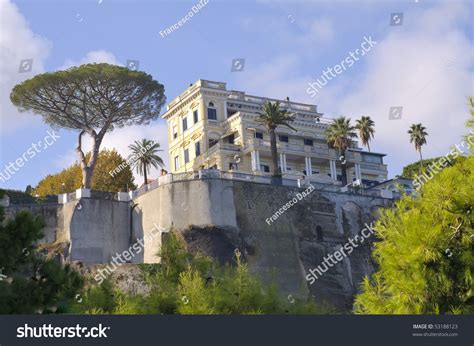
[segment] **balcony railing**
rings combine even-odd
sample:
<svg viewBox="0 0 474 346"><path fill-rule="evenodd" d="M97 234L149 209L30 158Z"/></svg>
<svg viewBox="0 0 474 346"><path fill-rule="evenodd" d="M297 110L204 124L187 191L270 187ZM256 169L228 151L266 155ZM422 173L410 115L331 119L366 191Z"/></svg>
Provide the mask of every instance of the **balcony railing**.
<svg viewBox="0 0 474 346"><path fill-rule="evenodd" d="M375 164L361 163L361 169L369 170L374 171L387 171L387 165L383 164Z"/></svg>
<svg viewBox="0 0 474 346"><path fill-rule="evenodd" d="M307 146L302 144L298 144L281 142L277 142L277 149L281 149L289 151L304 153L310 153L324 155L335 156L335 150L322 147L314 146ZM248 141L249 146L268 148L270 148L270 141L256 138L253 138Z"/></svg>
<svg viewBox="0 0 474 346"><path fill-rule="evenodd" d="M208 153L207 156L209 156L213 154L217 151L220 150L226 150L231 151L240 152L241 148L239 145L229 143L225 143L220 141L219 142L215 144L211 147L208 149Z"/></svg>
<svg viewBox="0 0 474 346"><path fill-rule="evenodd" d="M222 171L215 169L203 169L203 170L172 174L168 174L160 177L149 184L143 186L135 191L112 193L92 191L85 189L78 189L75 193L63 194L58 196L58 202L62 204L83 198L93 198L108 199L127 202L161 186L176 182L196 180L217 179L235 180L265 184L271 185L273 180L270 175L258 175L235 171ZM281 180L283 186L292 187L305 188L312 184L318 191L345 193L353 193L363 195L393 199L391 198L397 197L388 190L380 190L360 188L352 188L342 187L340 182L318 175L307 177L302 177L302 175L293 175L289 173L283 175Z"/></svg>

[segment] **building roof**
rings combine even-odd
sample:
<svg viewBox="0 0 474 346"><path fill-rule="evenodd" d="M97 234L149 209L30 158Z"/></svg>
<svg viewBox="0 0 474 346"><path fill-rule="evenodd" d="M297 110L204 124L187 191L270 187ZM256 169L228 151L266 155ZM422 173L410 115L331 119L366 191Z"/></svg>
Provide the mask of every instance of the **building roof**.
<svg viewBox="0 0 474 346"><path fill-rule="evenodd" d="M230 101L235 101L235 103L258 105L259 106L265 102L279 102L283 105L288 104L291 111L301 114L302 113L309 113L321 118L322 122L326 119L322 119L323 113L317 112L317 105L291 101L288 99L282 100L273 98L250 95L244 92L235 90L227 90L225 82L214 81L199 79L194 83L190 84L188 88L167 104L167 111L163 114L163 118L167 118L168 116L180 102L184 101L202 88L213 90L213 91L222 93Z"/></svg>
<svg viewBox="0 0 474 346"><path fill-rule="evenodd" d="M383 153L373 152L364 151L363 149L357 148L348 148L347 150L361 153L365 155L370 155L384 157L388 154Z"/></svg>

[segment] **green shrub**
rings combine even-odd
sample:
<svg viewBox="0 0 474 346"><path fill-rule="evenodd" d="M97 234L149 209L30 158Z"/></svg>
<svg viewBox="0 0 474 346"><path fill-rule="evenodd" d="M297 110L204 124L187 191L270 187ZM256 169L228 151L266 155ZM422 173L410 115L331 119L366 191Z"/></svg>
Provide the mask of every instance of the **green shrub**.
<svg viewBox="0 0 474 346"><path fill-rule="evenodd" d="M318 307L311 299L303 298L282 296L274 284L267 285L251 274L246 264L242 262L240 253L236 252L235 258L236 262L235 266L228 265L222 266L207 256L193 255L187 252L185 242L178 233L171 232L164 238L160 254L162 263L156 264L140 265L145 281L150 288L150 293L145 296L139 295L129 295L113 289L109 283L92 289L85 295L85 303L82 303L82 311L86 313L97 313L97 311L105 313L130 314L265 314L287 313L298 314L331 313L331 309Z"/></svg>
<svg viewBox="0 0 474 346"><path fill-rule="evenodd" d="M82 279L79 274L73 270L68 265L62 266L45 257L39 252L35 243L43 237L44 220L26 211L19 211L13 219L5 220L4 210L0 206L0 264L1 274L6 276L5 280L0 280L0 314L39 313L48 313L61 312L82 286Z"/></svg>
<svg viewBox="0 0 474 346"><path fill-rule="evenodd" d="M113 284L109 280L105 280L99 285L90 287L79 295L74 303L70 307L70 312L90 314L108 314L113 312L116 306L115 291Z"/></svg>
<svg viewBox="0 0 474 346"><path fill-rule="evenodd" d="M376 233L380 241L375 244L374 257L380 267L371 279L367 278L363 282L361 294L356 298L355 309L356 313L373 314L429 314L474 313L474 155L458 162L455 166L446 168L421 188L419 196L415 198L405 197L396 204L395 208L382 210L380 219L375 226Z"/></svg>

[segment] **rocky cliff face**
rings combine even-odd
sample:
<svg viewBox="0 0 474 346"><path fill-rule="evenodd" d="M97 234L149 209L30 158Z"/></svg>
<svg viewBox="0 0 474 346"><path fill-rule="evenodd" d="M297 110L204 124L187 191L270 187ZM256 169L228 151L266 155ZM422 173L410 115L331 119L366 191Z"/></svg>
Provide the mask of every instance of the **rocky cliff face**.
<svg viewBox="0 0 474 346"><path fill-rule="evenodd" d="M266 220L303 190L285 187L270 187L265 185L234 182L234 202L238 228L202 227L194 226L181 231L191 251L204 253L216 258L221 262L231 262L236 247L242 252L252 271L266 281L276 281L284 293L296 295L311 294L317 302L326 302L346 312L351 309L354 295L358 290L362 277L375 271L371 256L371 244L374 239L370 236L366 239L360 235L361 230L377 218L377 209L391 205L388 200L359 196L334 193L321 193L314 191L283 212L275 221L268 223ZM349 238L354 238L358 235L363 241L356 242L352 252L333 265L311 284L305 279L310 270L322 265L325 256L333 254L347 243Z"/></svg>
<svg viewBox="0 0 474 346"><path fill-rule="evenodd" d="M78 201L60 205L36 208L33 212L43 215L47 222L45 243L52 243L59 260L79 261L89 265L109 262L115 253L121 253L139 240L145 239L142 252L133 258L133 263L155 263L160 259L156 256L161 243L161 237L149 238L150 231L158 227L162 233L172 228L182 232L190 251L204 253L216 258L221 262L233 262L234 249L240 249L251 270L265 281L277 282L284 294L301 295L312 294L317 302L325 301L345 311L351 309L353 298L363 277L373 272L374 266L370 257L372 236L357 245L352 252L328 268L312 284L305 279L310 270L322 265L325 259L346 245L349 239L358 236L363 228L377 218L377 209L391 205L391 200L359 195L317 191L317 188L303 196L304 189L268 185L242 181L215 179L206 179L172 183L161 186L135 199L130 203L99 199L83 199L79 210ZM23 207L16 207L8 210L11 216Z"/></svg>

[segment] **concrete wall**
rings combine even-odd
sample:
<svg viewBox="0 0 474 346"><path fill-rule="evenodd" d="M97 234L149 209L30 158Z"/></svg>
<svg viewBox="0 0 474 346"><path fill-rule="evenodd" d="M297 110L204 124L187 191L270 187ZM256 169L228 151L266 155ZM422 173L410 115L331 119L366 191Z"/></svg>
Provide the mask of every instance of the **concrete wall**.
<svg viewBox="0 0 474 346"><path fill-rule="evenodd" d="M65 219L69 220L69 226L65 226L66 234L69 234L70 244L70 259L74 261L81 261L87 264L103 263L110 262L113 256L129 248L130 231L129 206L129 202L121 202L108 199L83 198L82 200L69 202L64 205L64 211Z"/></svg>
<svg viewBox="0 0 474 346"><path fill-rule="evenodd" d="M130 247L130 206L128 202L121 202L108 199L84 198L79 201L72 201L64 204L26 205L11 205L5 209L6 217L11 218L21 210L26 210L43 218L45 222L44 237L39 243L54 245L64 243L66 250L64 254L67 260L80 261L87 264L106 263L111 261L112 256L119 254Z"/></svg>
<svg viewBox="0 0 474 346"><path fill-rule="evenodd" d="M11 205L8 207L4 208L5 212L6 219L14 218L12 217L20 211L25 210L37 215L41 216L45 222L45 228L43 229L44 237L39 243L49 243L54 242L57 238L61 238L63 234L64 224L62 210L62 205L56 204L32 204L28 205Z"/></svg>
<svg viewBox="0 0 474 346"><path fill-rule="evenodd" d="M191 225L202 226L209 226L216 225L233 230L237 228L233 195L232 181L213 179L211 180L198 180L177 182L161 186L133 200L134 205L132 215L133 231L132 235L133 241L145 237L145 250L142 257L138 256L135 261L149 263L155 263L160 259L156 256L161 243L161 237L152 237L150 234L153 229L161 228L167 230L173 227L177 229L184 229Z"/></svg>

